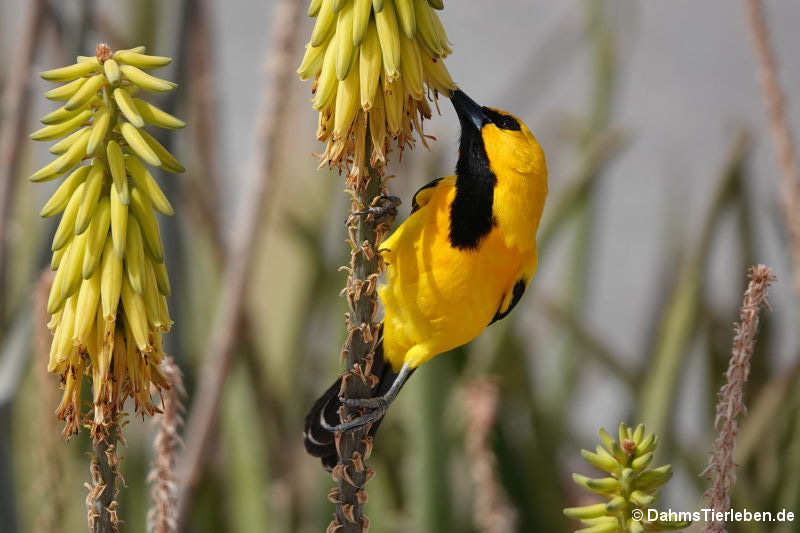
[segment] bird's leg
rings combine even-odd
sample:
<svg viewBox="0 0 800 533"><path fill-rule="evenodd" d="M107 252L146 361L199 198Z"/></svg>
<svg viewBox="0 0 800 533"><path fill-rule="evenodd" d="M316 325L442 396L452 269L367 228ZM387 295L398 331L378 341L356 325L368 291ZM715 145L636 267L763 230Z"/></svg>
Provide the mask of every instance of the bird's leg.
<svg viewBox="0 0 800 533"><path fill-rule="evenodd" d="M330 426L322 419L323 427L329 431L340 432L352 430L375 422L383 416L387 410L390 404L394 401L402 387L412 372L412 368L406 363L403 366L387 392L381 396L370 398L349 398L343 400L343 404L352 407L358 407L370 409L367 413L354 419L335 426Z"/></svg>
<svg viewBox="0 0 800 533"><path fill-rule="evenodd" d="M403 366L387 392L381 396L370 398L351 398L343 400L344 404L350 407L361 407L373 409L386 409L394 400L410 374L412 370L407 362Z"/></svg>
<svg viewBox="0 0 800 533"><path fill-rule="evenodd" d="M390 226L397 214L397 207L402 203L399 197L387 195L381 195L376 197L368 208L360 211L353 212L350 216L366 216L379 223L388 223Z"/></svg>

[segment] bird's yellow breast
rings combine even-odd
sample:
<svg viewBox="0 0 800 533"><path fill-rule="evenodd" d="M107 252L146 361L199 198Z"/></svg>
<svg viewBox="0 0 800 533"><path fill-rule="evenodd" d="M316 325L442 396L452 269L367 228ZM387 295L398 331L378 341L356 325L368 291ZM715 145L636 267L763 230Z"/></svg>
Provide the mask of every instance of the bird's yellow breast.
<svg viewBox="0 0 800 533"><path fill-rule="evenodd" d="M485 329L500 308L508 304L513 286L521 277L530 278L536 265L535 227L530 228L528 241L522 246L504 236L502 225L496 225L475 249L454 248L450 242L450 207L456 192L454 176L443 180L427 194L425 205L409 217L382 245L382 253L387 265L386 283L378 290L384 309L384 354L396 371L407 361L414 368L436 355L471 341Z"/></svg>

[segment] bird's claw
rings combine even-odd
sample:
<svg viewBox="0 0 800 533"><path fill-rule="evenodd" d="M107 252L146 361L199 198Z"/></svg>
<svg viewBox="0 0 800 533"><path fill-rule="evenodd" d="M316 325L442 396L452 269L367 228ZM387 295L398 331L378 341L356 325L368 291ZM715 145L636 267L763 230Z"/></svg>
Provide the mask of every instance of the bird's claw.
<svg viewBox="0 0 800 533"><path fill-rule="evenodd" d="M371 398L348 398L343 400L344 405L355 408L366 408L376 410L381 409L386 410L388 407L388 401L382 397L375 397Z"/></svg>
<svg viewBox="0 0 800 533"><path fill-rule="evenodd" d="M408 363L405 362L386 393L380 396L368 398L343 398L340 400L343 406L352 409L365 409L368 411L353 419L334 426L327 424L323 416L320 422L323 428L334 433L340 433L360 428L378 422L386 413L390 405L396 397L400 389L410 375L414 371ZM351 413L344 413L348 416Z"/></svg>
<svg viewBox="0 0 800 533"><path fill-rule="evenodd" d="M368 412L354 419L335 426L330 426L323 421L323 426L326 430L338 433L354 430L374 423L381 419L385 415L388 405L384 401L383 405Z"/></svg>
<svg viewBox="0 0 800 533"><path fill-rule="evenodd" d="M353 212L350 216L366 216L378 223L392 223L397 215L397 208L402 202L399 197L388 195L380 195L374 199L369 207L363 210Z"/></svg>

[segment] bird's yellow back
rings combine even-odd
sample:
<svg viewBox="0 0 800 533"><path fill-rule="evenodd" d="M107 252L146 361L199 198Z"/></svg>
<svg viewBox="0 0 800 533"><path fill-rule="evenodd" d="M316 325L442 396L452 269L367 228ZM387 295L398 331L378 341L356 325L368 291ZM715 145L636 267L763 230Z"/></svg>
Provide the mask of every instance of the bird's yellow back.
<svg viewBox="0 0 800 533"><path fill-rule="evenodd" d="M488 159L487 184L474 187L461 173L434 182L416 193L412 215L382 244L382 253L387 265L386 283L378 290L384 309L384 354L396 372L405 362L414 368L438 354L469 342L477 336L495 319L502 318L518 300L535 271L537 260L535 236L547 192L545 157L535 138L523 124L517 130L506 130L489 123L483 127L481 138ZM487 208L488 195L488 220L480 213Z"/></svg>

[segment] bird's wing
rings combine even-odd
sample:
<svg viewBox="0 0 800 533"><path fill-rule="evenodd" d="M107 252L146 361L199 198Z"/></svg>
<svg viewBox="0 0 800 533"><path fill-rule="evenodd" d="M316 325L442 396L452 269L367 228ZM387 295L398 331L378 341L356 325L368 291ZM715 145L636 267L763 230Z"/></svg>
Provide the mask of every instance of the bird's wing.
<svg viewBox="0 0 800 533"><path fill-rule="evenodd" d="M490 325L506 317L510 313L520 300L525 291L527 285L526 280L520 279L513 285L513 290L508 292L504 297L502 302L490 323Z"/></svg>
<svg viewBox="0 0 800 533"><path fill-rule="evenodd" d="M527 261L520 278L515 283L512 290L506 292L498 309L491 321L490 325L506 317L514 308L520 300L526 289L527 285L535 272L537 264L537 255L534 253L531 258Z"/></svg>
<svg viewBox="0 0 800 533"><path fill-rule="evenodd" d="M435 188L444 178L440 177L435 179L418 189L412 199L412 208L411 212L412 214L429 202Z"/></svg>
<svg viewBox="0 0 800 533"><path fill-rule="evenodd" d="M380 250L384 259L388 263L392 263L392 251L395 247L398 240L409 234L416 236L420 228L420 224L424 224L428 221L421 220L416 217L410 217L403 221L399 226L382 244ZM455 180L455 176L445 178L436 178L416 191L412 199L412 214L430 204L435 192L447 192L440 187L454 186Z"/></svg>

